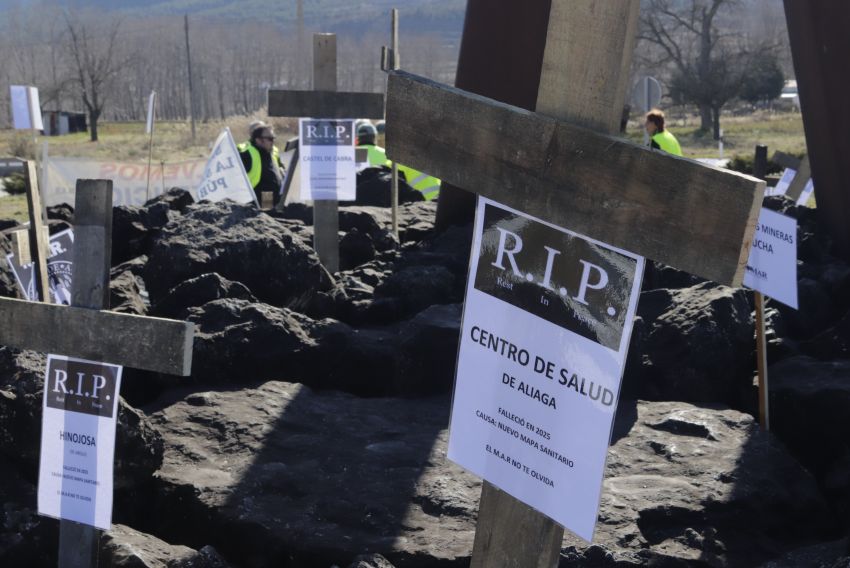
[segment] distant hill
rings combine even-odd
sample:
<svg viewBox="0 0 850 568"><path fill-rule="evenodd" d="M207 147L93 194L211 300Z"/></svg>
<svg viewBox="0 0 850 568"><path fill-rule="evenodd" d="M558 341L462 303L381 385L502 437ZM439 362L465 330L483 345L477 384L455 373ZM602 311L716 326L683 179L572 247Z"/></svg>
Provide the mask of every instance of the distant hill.
<svg viewBox="0 0 850 568"><path fill-rule="evenodd" d="M353 33L376 29L387 30L389 26L389 13L392 8L399 8L401 16L401 33L434 33L445 36L459 37L462 29L466 1L461 0L304 0L305 29L312 31L321 31ZM128 16L138 15L151 16L175 15L187 13L192 16L223 21L253 21L274 22L285 28L294 27L296 18L296 0L288 0L273 2L262 0L69 0L48 3L32 0L0 0L0 12L15 7L27 9L46 4L58 4L71 8L88 8L124 14Z"/></svg>

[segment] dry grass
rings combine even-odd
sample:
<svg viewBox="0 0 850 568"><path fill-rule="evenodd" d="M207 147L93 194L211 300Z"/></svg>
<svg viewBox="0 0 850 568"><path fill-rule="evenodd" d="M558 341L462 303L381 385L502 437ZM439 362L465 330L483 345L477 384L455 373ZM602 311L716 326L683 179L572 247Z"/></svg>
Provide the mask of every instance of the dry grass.
<svg viewBox="0 0 850 568"><path fill-rule="evenodd" d="M722 124L725 134L725 158L737 155L752 156L755 144L767 144L770 156L777 150L794 153L806 151L801 115L797 113L763 113L747 116L723 118ZM148 137L144 132L144 122L132 123L103 123L99 126L100 140L95 143L90 142L86 133L38 139L49 141L49 153L54 156L109 159L145 163L148 156ZM188 159L202 159L207 157L213 142L223 127L229 127L237 143L247 139L247 126L259 117L234 117L225 121L214 121L197 124L196 142L192 141L189 121L157 122L153 150L153 160L170 162ZM671 117L669 128L678 138L687 157L718 158L717 144L710 136L699 131L696 117ZM34 142L29 134L10 130L0 130L0 155L33 155ZM0 197L0 218L25 220L27 215L25 196ZM272 119L278 138L278 145L282 150L286 139L296 135L297 121L293 119ZM635 142L642 143L642 125L633 120L629 125L627 137Z"/></svg>
<svg viewBox="0 0 850 568"><path fill-rule="evenodd" d="M730 158L736 155L752 156L756 144L767 144L769 156L777 150L789 153L801 153L806 151L801 113L781 113L759 112L751 115L722 117L721 126L724 132L724 157ZM718 158L718 143L712 137L711 133L705 133L699 130L697 116L668 118L668 127L679 141L685 156L691 158ZM643 124L633 120L629 124L627 135L635 143L643 143Z"/></svg>

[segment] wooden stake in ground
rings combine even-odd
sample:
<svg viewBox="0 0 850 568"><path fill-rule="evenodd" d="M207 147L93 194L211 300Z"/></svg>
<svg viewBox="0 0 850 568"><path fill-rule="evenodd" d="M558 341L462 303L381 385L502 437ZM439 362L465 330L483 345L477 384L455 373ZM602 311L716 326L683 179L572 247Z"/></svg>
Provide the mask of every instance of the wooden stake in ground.
<svg viewBox="0 0 850 568"><path fill-rule="evenodd" d="M186 322L114 313L100 310L108 309L112 219L112 182L107 180L78 180L76 189L75 208L74 276L72 286L72 307L0 298L0 345L66 355L155 371L186 376L191 370L193 325ZM60 521L59 568L96 568L100 532L94 528L69 521Z"/></svg>
<svg viewBox="0 0 850 568"><path fill-rule="evenodd" d="M759 404L759 422L762 429L769 430L769 397L767 363L767 350L765 316L765 304L764 297L759 291L754 292L755 302L756 326L757 360Z"/></svg>
<svg viewBox="0 0 850 568"><path fill-rule="evenodd" d="M325 118L383 118L384 99L381 93L353 93L337 92L337 46L335 34L313 34L313 91L268 90L268 116L275 116ZM339 267L338 225L338 200L315 200L313 204L314 220L314 247L322 263L330 273L338 272ZM289 184L294 174L294 167L290 167L287 177Z"/></svg>
<svg viewBox="0 0 850 568"><path fill-rule="evenodd" d="M390 73L387 100L387 146L389 157L552 223L725 284L741 284L764 189L764 182L649 150L609 135L618 132L639 8L638 0L602 4L589 0L552 2L537 101L539 115L398 71ZM558 564L563 529L554 522L484 482L472 562L473 567L549 568Z"/></svg>
<svg viewBox="0 0 850 568"><path fill-rule="evenodd" d="M398 165L394 160L391 165L391 202L392 230L394 235L398 238L399 234L399 201L398 178ZM397 9L392 9L391 39L392 47L392 52L391 69L396 70L400 69L399 39L398 35L399 19L399 13Z"/></svg>
<svg viewBox="0 0 850 568"><path fill-rule="evenodd" d="M149 97L148 110L147 115L146 130L149 135L149 157L147 173L146 200L151 200L150 189L151 166L152 162L152 148L155 126L156 91L152 91Z"/></svg>
<svg viewBox="0 0 850 568"><path fill-rule="evenodd" d="M46 220L38 183L36 165L33 161L26 161L27 203L30 222L29 229L30 258L34 265L34 278L36 294L39 299L47 303L51 302L47 266L48 242Z"/></svg>

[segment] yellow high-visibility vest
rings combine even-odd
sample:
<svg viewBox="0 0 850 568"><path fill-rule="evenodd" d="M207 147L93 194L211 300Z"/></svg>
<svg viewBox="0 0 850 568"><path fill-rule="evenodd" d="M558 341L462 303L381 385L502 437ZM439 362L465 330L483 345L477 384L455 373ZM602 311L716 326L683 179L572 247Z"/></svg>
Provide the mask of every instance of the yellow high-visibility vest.
<svg viewBox="0 0 850 568"><path fill-rule="evenodd" d="M260 181L262 174L262 162L259 151L254 145L249 142L244 142L237 145L237 150L241 153L247 151L251 159L251 165L247 173L249 181L251 184L252 188L256 188ZM272 153L272 159L275 166L279 164L279 149L274 145Z"/></svg>
<svg viewBox="0 0 850 568"><path fill-rule="evenodd" d="M682 152L679 144L676 138L670 132L665 129L663 132L657 132L652 136L652 140L660 147L660 149L673 155L682 156Z"/></svg>

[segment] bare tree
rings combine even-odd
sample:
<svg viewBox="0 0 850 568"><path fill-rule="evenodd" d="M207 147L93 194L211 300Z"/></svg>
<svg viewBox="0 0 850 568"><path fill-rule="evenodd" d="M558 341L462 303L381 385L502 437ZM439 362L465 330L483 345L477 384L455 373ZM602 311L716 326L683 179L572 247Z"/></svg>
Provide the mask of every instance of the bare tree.
<svg viewBox="0 0 850 568"><path fill-rule="evenodd" d="M742 31L735 28L732 9L737 6L736 0L649 0L641 12L639 40L655 47L656 63L672 66L671 80L671 93L686 102L697 104L700 114L702 131L713 131L715 139L719 138L721 108L730 100L737 96L751 58L771 49L767 44L753 45ZM724 15L728 20L721 29L719 22Z"/></svg>
<svg viewBox="0 0 850 568"><path fill-rule="evenodd" d="M69 37L68 48L73 64L78 89L89 116L91 141L98 141L97 125L107 101L109 82L119 69L116 51L116 39L119 33L120 21L114 20L106 25L106 33L102 35L91 33L90 26L65 12L65 20Z"/></svg>

